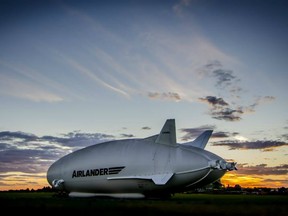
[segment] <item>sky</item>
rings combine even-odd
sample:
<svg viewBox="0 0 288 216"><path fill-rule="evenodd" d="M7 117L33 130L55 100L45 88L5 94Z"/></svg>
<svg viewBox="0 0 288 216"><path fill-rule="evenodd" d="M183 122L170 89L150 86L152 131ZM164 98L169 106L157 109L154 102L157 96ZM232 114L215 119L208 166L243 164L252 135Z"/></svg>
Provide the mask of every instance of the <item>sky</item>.
<svg viewBox="0 0 288 216"><path fill-rule="evenodd" d="M166 119L176 119L177 143L185 142L195 139L203 130L212 129L213 133L205 149L226 159L237 162L238 171L227 172L221 181L225 186L239 184L243 187L288 187L288 97L287 93L288 67L288 5L286 1L278 0L243 0L239 1L217 0L172 0L146 1L142 0L98 1L31 1L8 1L0 0L0 190L19 189L36 189L49 186L45 176L49 166L58 159L67 154L90 145L116 139L144 138L159 133Z"/></svg>

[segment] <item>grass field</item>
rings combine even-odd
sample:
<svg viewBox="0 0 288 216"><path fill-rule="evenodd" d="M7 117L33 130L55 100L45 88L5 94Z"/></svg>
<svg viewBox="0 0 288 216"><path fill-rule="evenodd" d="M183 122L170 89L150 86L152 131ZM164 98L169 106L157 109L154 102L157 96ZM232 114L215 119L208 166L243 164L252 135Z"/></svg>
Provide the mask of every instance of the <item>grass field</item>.
<svg viewBox="0 0 288 216"><path fill-rule="evenodd" d="M288 196L272 195L240 195L206 194L175 194L171 199L165 200L126 199L92 198L81 198L55 197L53 193L47 192L37 192L33 193L25 192L18 193L0 192L0 204L2 212L6 210L10 213L19 212L17 213L42 214L51 213L53 214L69 212L84 215L84 214L99 215L145 215L149 216L156 215L211 215L247 215L262 216L266 215L273 216L288 216Z"/></svg>

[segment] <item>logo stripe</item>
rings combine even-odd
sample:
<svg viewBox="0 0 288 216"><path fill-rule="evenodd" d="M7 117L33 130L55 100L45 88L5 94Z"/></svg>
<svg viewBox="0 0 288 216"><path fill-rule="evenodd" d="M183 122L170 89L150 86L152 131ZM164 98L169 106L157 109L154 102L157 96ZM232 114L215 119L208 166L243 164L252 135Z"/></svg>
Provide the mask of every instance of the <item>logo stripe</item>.
<svg viewBox="0 0 288 216"><path fill-rule="evenodd" d="M117 174L125 168L125 166L121 166L123 167L112 167L108 168L109 170L109 175L113 174Z"/></svg>

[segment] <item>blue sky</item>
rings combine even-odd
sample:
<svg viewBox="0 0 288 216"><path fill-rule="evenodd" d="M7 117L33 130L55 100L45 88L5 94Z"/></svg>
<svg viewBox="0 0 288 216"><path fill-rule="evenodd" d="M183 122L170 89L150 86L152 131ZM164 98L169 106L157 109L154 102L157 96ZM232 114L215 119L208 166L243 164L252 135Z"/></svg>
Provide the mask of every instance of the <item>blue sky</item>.
<svg viewBox="0 0 288 216"><path fill-rule="evenodd" d="M287 88L288 40L288 26L287 3L283 1L241 1L213 0L195 1L191 0L143 1L0 1L0 148L0 187L7 188L17 185L35 187L45 185L45 172L50 164L64 154L95 143L111 139L126 138L141 138L159 133L166 119L175 117L176 121L178 143L193 139L205 129L214 129L214 134L206 148L225 158L237 161L240 168L236 177L248 185L244 177L249 175L250 182L255 181L261 185L288 186L287 176L288 104ZM30 176L21 184L17 182L18 178L23 180L24 176Z"/></svg>

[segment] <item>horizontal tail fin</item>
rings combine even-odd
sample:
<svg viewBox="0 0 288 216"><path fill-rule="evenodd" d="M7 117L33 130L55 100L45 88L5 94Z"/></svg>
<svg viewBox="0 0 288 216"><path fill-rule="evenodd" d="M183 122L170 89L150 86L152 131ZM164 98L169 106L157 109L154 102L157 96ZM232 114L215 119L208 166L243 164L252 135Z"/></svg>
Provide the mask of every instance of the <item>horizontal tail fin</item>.
<svg viewBox="0 0 288 216"><path fill-rule="evenodd" d="M183 145L197 147L203 149L205 148L207 143L208 143L208 141L212 134L213 130L207 130L205 131L193 141L181 144Z"/></svg>

